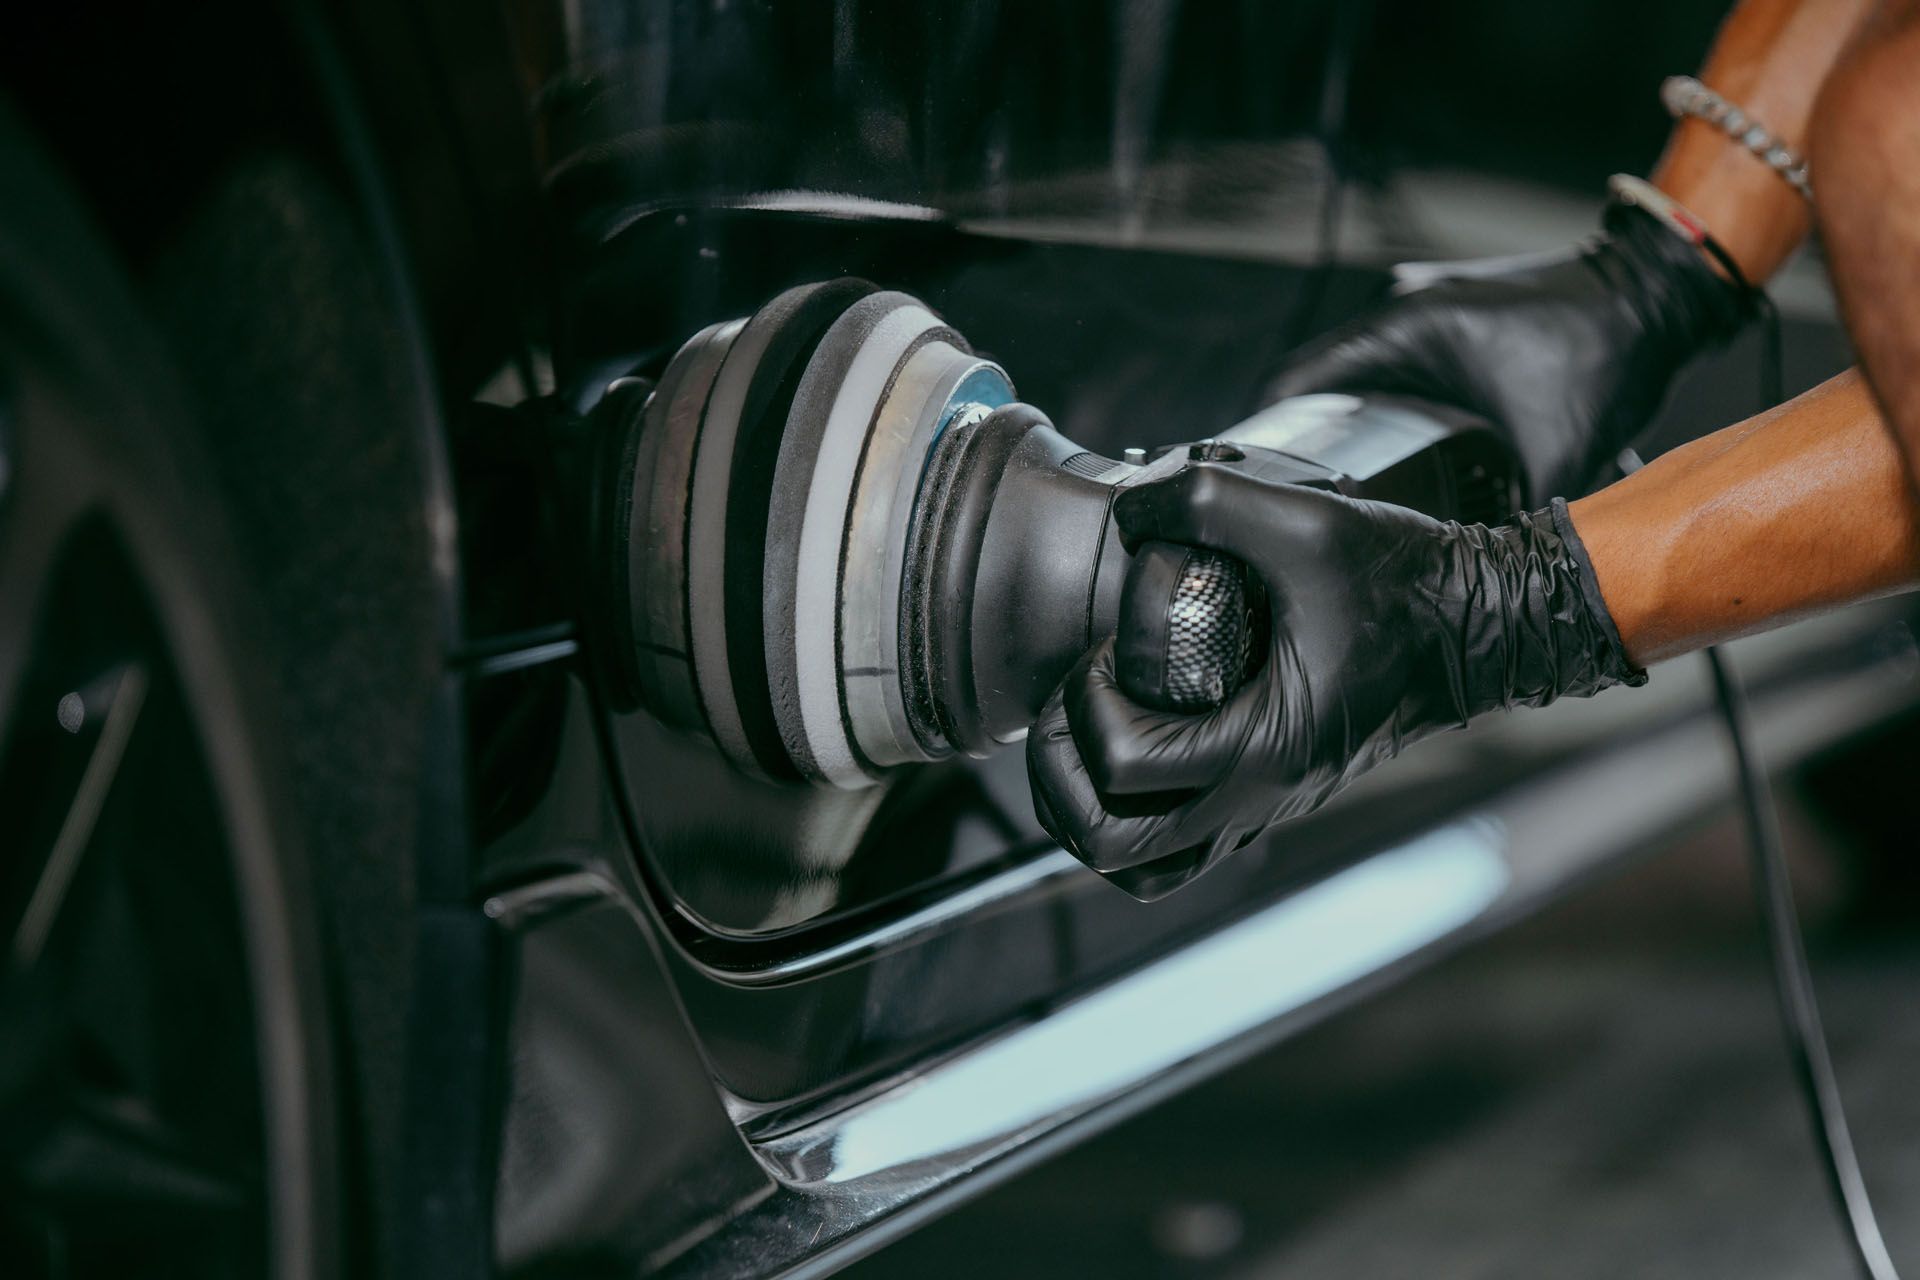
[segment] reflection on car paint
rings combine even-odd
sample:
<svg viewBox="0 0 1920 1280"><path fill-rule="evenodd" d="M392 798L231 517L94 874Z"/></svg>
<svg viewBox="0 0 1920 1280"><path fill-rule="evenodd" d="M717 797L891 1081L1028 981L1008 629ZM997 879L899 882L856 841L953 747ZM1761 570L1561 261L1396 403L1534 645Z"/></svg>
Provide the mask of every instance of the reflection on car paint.
<svg viewBox="0 0 1920 1280"><path fill-rule="evenodd" d="M1379 970L1460 928L1497 902L1511 879L1504 828L1493 820L1474 818L1435 830L1320 882L1239 923L1038 1022L921 1076L813 1132L766 1144L782 1176L799 1181L845 1183L962 1151L983 1155L1038 1125L1048 1125Z"/></svg>

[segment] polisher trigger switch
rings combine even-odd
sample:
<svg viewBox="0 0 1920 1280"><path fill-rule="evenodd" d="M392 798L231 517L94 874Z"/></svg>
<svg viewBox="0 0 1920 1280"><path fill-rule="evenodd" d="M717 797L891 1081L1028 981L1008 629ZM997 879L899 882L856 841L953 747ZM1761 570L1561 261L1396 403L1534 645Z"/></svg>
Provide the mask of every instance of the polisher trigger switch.
<svg viewBox="0 0 1920 1280"><path fill-rule="evenodd" d="M1130 567L1122 589L1115 643L1116 674L1123 691L1141 705L1187 714L1203 712L1223 703L1244 680L1254 648L1255 618L1246 568L1239 560L1203 549L1152 541L1141 546Z"/></svg>

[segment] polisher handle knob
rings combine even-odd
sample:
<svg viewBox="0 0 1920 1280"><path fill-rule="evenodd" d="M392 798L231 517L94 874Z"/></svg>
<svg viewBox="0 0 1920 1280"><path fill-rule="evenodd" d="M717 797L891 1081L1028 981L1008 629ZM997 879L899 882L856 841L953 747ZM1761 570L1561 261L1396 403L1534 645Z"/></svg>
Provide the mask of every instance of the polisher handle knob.
<svg viewBox="0 0 1920 1280"><path fill-rule="evenodd" d="M1188 714L1206 711L1224 702L1244 681L1254 649L1256 622L1248 573L1241 561L1209 550L1151 541L1139 547L1123 583L1115 642L1116 677L1126 695L1144 706Z"/></svg>

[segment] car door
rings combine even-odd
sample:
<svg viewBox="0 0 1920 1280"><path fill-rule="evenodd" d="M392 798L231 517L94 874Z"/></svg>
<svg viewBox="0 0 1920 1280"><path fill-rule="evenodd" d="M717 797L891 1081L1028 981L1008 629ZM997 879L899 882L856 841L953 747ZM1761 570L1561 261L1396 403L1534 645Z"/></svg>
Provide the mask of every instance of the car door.
<svg viewBox="0 0 1920 1280"><path fill-rule="evenodd" d="M1058 1148L1228 1064L1645 850L1724 791L1705 681L1674 671L1648 691L1496 722L1426 744L1311 817L1272 832L1162 903L1135 902L1052 845L1034 819L1019 747L895 770L859 791L755 778L700 736L613 698L591 662L562 674L528 645L478 735L519 789L486 831L487 910L511 935L519 964L498 1223L506 1270L611 1260L651 1275L819 1274ZM547 371L529 373L556 406L548 526L571 529L594 457L576 423L614 393L644 397L682 342L797 285L851 275L915 295L1000 365L1069 438L1106 455L1214 434L1259 407L1261 383L1288 349L1381 292L1384 268L1343 258L1329 237L1357 180L1335 163L1342 92L1366 18L1346 5L823 4L701 7L636 0L541 8L528 40L558 262ZM1755 644L1747 656L1775 757L1804 753L1900 706L1883 613L1856 614ZM586 647L608 643L590 607L581 621ZM555 543L591 559L573 531Z"/></svg>

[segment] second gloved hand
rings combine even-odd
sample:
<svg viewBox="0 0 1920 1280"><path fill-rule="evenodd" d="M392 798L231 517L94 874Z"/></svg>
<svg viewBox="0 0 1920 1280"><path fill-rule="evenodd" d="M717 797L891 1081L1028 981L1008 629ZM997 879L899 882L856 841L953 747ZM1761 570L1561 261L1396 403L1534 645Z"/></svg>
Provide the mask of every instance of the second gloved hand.
<svg viewBox="0 0 1920 1280"><path fill-rule="evenodd" d="M1167 891L1276 822L1311 811L1353 779L1414 741L1496 708L1531 705L1645 679L1627 658L1562 503L1497 527L1443 523L1410 510L1259 479L1210 462L1121 494L1114 515L1129 547L1155 540L1209 548L1241 559L1264 588L1269 615L1264 651L1254 673L1220 708L1197 716L1158 711L1132 702L1116 682L1111 639L1089 653L1044 706L1028 738L1029 771L1038 818L1064 847L1143 898Z"/></svg>
<svg viewBox="0 0 1920 1280"><path fill-rule="evenodd" d="M1603 233L1564 253L1451 264L1408 264L1393 299L1294 355L1266 390L1269 402L1312 392L1390 392L1415 396L1478 414L1508 434L1523 464L1529 502L1582 494L1657 411L1675 373L1702 347L1726 339L1748 314L1744 294L1710 267L1700 251L1643 209L1615 202L1607 208Z"/></svg>

